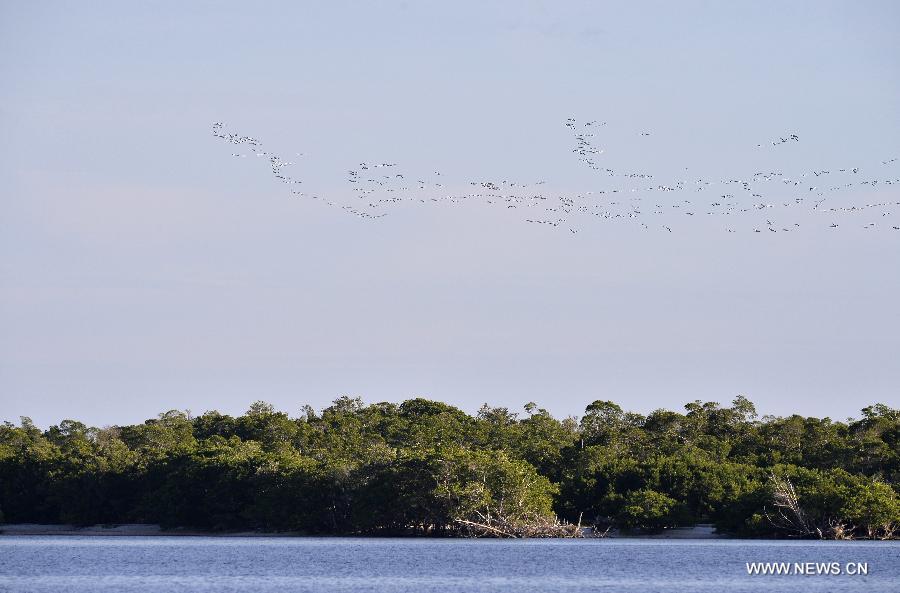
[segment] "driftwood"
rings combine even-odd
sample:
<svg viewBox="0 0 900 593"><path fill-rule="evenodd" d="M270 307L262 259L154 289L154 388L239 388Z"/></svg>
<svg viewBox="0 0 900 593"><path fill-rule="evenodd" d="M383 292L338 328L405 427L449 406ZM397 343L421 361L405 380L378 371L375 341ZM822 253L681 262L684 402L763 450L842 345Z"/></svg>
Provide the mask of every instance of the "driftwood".
<svg viewBox="0 0 900 593"><path fill-rule="evenodd" d="M521 538L576 538L585 537L581 524L581 516L577 524L562 522L557 519L534 515L526 518L514 519L501 516L479 516L479 521L468 519L458 518L454 521L466 535L473 537Z"/></svg>
<svg viewBox="0 0 900 593"><path fill-rule="evenodd" d="M883 524L880 528L880 533L874 534L873 535L871 529L870 532L873 538L876 537L882 540L889 540L898 539L898 535L897 532L900 528L897 524L890 522Z"/></svg>
<svg viewBox="0 0 900 593"><path fill-rule="evenodd" d="M831 538L838 540L854 540L853 533L856 527L845 522L833 519L829 521L829 527L828 531Z"/></svg>

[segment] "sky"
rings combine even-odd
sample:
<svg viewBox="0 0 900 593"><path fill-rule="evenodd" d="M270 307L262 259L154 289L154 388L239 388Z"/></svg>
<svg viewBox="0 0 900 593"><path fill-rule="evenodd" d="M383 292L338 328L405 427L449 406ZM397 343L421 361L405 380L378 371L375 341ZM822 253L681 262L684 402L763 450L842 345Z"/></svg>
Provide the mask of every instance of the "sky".
<svg viewBox="0 0 900 593"><path fill-rule="evenodd" d="M805 209L802 232L751 233L756 218L729 233L712 218L644 229L635 224L587 221L572 231L528 223L504 207L443 202L396 207L384 218L364 219L306 196L300 198L274 178L263 159L232 157L236 147L209 133L215 121L289 158L304 190L343 204L355 200L346 172L362 163L399 162L408 174L463 187L471 180L545 181L554 192L577 194L609 187L610 181L577 160L567 119L607 121L603 161L623 170L725 179L756 172L860 166L887 180L900 169L877 163L900 155L900 5L894 2L90 2L1 2L0 7L0 421L29 416L42 427L73 417L97 426L138 422L170 409L240 413L258 399L296 416L305 403L320 409L344 394L375 402L427 396L475 412L484 402L518 411L531 400L558 416L579 415L592 400L613 400L629 410L678 409L694 399L727 403L740 393L752 399L761 414L803 414L844 419L876 401L900 407L900 233L883 224L873 231L852 215L841 216L837 231ZM900 199L899 186L843 191L841 204ZM771 145L791 132L801 141Z"/></svg>

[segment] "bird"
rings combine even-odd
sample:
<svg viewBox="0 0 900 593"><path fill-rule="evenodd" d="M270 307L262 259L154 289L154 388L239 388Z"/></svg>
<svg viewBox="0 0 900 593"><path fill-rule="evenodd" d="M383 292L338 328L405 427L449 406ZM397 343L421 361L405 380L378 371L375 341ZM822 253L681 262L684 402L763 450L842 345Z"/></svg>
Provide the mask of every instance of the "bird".
<svg viewBox="0 0 900 593"><path fill-rule="evenodd" d="M580 217L587 216L598 223L633 222L648 231L650 217L660 217L661 225L654 227L672 233L669 215L682 212L693 219L698 212L704 215L702 220L721 219L728 233L735 232L739 218L764 210L773 214L765 222L770 232L801 230L801 223L776 224L771 217L781 211L810 216L826 212L833 216L875 211L877 216L894 230L899 202L876 198L862 203L848 202L852 189L865 185L867 191L882 191L900 180L881 176L849 177L863 172L865 163L792 172L781 166L721 178L692 174L687 179L689 167L679 167L679 174L658 176L657 172L630 168L614 169L598 164L606 149L597 143L597 134L607 121L591 120L582 123L570 116L565 123L573 140L571 151L580 163L599 176L593 191L555 193L547 190L548 179L525 183L515 179L503 178L499 181L469 181L470 191L457 192L452 189L459 183L435 167L431 176L417 175L394 161L381 158L361 160L347 172L348 196L328 198L295 189L305 181L297 176L299 158L308 156L306 152L294 152L291 160L282 158L256 137L231 132L223 121L214 121L211 130L215 139L235 147L232 157L241 158L254 155L265 161L275 181L288 185L292 197L312 199L360 218L375 221L403 203L434 204L481 204L493 207L503 205L508 210L555 213L553 221L530 215L525 222L565 228L575 235L579 229L572 224ZM720 188L724 190L700 212L685 193ZM771 142L775 145L800 141L797 133L788 133ZM642 199L658 194L651 207L641 208ZM883 158L878 161L883 167L893 166L898 158ZM822 180L816 185L804 183L806 178ZM798 192L815 195L815 199L804 199ZM640 131L640 137L650 137L651 131ZM870 223L863 227L873 231L877 225ZM382 174L383 168L393 168L389 175ZM830 228L839 228L835 219ZM407 183L407 179L415 179L417 184ZM823 206L827 198L831 207Z"/></svg>

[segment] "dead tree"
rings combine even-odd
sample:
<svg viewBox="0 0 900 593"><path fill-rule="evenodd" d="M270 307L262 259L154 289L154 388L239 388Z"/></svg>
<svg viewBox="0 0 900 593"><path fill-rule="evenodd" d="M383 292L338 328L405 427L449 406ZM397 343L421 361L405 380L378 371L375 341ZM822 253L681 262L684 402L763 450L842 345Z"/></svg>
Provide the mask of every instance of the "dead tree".
<svg viewBox="0 0 900 593"><path fill-rule="evenodd" d="M458 518L454 521L466 535L473 537L518 538L574 538L585 537L580 522L576 524L561 521L557 519L535 514L514 518L497 512L491 513L482 513L476 510L473 518Z"/></svg>
<svg viewBox="0 0 900 593"><path fill-rule="evenodd" d="M811 521L800 505L799 500L793 485L788 478L781 478L772 473L769 478L773 489L773 504L775 508L774 514L766 511L766 518L775 527L786 532L791 535L804 538L813 537L824 538L823 530Z"/></svg>

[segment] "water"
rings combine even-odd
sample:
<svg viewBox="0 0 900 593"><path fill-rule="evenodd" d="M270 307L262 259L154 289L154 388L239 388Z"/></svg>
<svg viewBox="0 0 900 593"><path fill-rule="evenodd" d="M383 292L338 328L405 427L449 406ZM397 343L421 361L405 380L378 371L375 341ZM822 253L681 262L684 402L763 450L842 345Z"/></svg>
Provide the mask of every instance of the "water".
<svg viewBox="0 0 900 593"><path fill-rule="evenodd" d="M405 593L468 591L487 592L552 592L581 591L693 593L731 591L761 592L830 591L878 593L900 591L900 542L793 542L714 540L451 540L334 538L13 536L0 538L0 591L33 592L190 592L201 591L258 593L292 591L321 593L359 591ZM847 562L868 563L868 576L810 575L748 576L746 562L839 562L843 571Z"/></svg>

